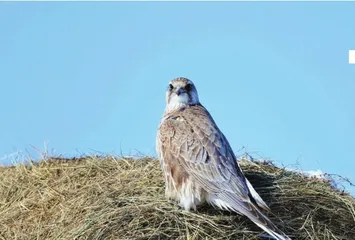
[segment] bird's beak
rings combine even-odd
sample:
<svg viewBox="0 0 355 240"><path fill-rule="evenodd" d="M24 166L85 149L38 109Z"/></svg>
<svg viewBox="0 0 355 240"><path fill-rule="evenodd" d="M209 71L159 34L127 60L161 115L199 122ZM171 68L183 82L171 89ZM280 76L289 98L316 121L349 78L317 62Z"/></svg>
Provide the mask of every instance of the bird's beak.
<svg viewBox="0 0 355 240"><path fill-rule="evenodd" d="M177 96L178 96L186 91L183 90L185 89L179 88L177 88L175 92Z"/></svg>

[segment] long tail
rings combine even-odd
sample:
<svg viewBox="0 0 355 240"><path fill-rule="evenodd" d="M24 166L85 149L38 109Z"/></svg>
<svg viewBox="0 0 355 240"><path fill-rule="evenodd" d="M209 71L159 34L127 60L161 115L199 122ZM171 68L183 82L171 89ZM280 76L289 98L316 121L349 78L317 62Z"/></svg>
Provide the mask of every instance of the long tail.
<svg viewBox="0 0 355 240"><path fill-rule="evenodd" d="M231 210L246 216L251 220L258 226L276 239L279 240L292 240L288 236L276 227L252 202L248 201L243 201L239 199L231 194L227 193L224 193L219 196L209 195L208 202L222 209Z"/></svg>
<svg viewBox="0 0 355 240"><path fill-rule="evenodd" d="M250 193L255 201L256 201L257 205L266 211L271 211L270 209L260 196L255 190L253 186L251 184L247 178L245 178L246 182L247 185Z"/></svg>

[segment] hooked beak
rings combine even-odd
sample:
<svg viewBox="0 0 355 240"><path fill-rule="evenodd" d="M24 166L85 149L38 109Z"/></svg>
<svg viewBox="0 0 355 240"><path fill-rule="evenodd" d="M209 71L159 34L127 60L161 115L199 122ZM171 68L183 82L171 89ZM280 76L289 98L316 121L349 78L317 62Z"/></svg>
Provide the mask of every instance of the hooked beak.
<svg viewBox="0 0 355 240"><path fill-rule="evenodd" d="M181 88L177 88L175 92L176 95L178 96L185 92L185 90Z"/></svg>

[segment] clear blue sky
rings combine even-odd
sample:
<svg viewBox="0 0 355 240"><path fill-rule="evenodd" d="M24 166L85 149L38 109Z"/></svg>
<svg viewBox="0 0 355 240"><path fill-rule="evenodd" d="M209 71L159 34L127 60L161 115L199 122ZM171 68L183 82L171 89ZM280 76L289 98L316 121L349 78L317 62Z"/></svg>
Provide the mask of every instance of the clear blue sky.
<svg viewBox="0 0 355 240"><path fill-rule="evenodd" d="M98 152L110 154L133 154L138 152L155 156L155 138L157 127L165 106L165 89L170 79L180 76L188 77L195 82L202 102L210 112L236 152L244 146L245 150L275 160L277 164L289 166L297 163L304 170L320 169L327 172L340 174L355 181L355 108L355 65L348 65L348 49L355 49L355 3L241 3L197 3L177 2L155 3L121 2L95 3L29 3L1 2L0 7L0 79L1 83L0 106L0 160L3 164L13 160L8 155L17 152L37 158L39 154L31 145L44 151L44 143L48 144L49 152L66 156L76 156Z"/></svg>

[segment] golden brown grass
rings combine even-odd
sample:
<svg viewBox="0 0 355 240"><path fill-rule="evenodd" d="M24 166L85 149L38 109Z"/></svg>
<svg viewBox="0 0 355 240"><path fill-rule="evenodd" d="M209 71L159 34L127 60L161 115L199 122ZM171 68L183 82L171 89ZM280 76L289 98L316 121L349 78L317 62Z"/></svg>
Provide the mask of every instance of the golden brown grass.
<svg viewBox="0 0 355 240"><path fill-rule="evenodd" d="M9 167L0 167L0 239L202 239L256 239L263 232L246 218L233 213L218 210L208 206L201 207L197 212L187 212L168 202L164 197L164 186L161 169L157 160L146 158L136 160L119 158L109 157L88 157L76 159L68 159L54 158L34 164ZM274 214L269 216L279 227L294 239L355 239L355 201L352 197L333 188L326 180L312 179L299 174L278 168L269 163L241 161L241 165L246 175L271 208Z"/></svg>

